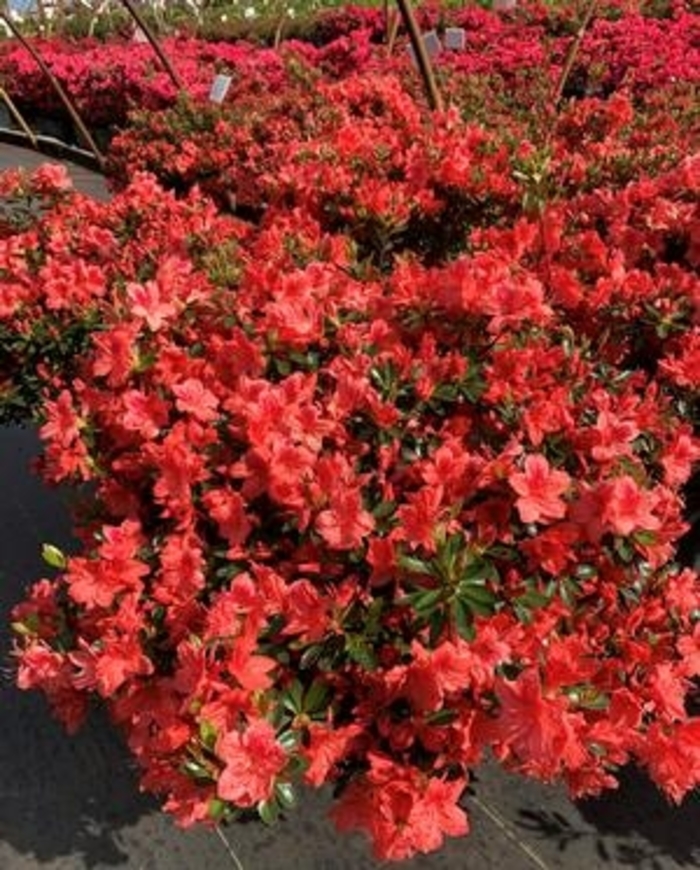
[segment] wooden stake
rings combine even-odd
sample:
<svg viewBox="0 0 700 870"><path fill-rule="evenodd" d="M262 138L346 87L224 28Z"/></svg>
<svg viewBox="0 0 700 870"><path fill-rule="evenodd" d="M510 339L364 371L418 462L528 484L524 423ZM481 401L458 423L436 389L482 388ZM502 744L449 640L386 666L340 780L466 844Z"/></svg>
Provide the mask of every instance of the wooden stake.
<svg viewBox="0 0 700 870"><path fill-rule="evenodd" d="M580 48L582 41L589 26L596 8L598 0L590 0L575 39L570 48L552 97L552 103L555 110L557 108L562 98L564 90Z"/></svg>
<svg viewBox="0 0 700 870"><path fill-rule="evenodd" d="M397 11L392 9L390 13L389 24L389 28L387 42L387 51L390 56L392 53L398 36L398 32L401 19L400 15Z"/></svg>
<svg viewBox="0 0 700 870"><path fill-rule="evenodd" d="M10 96L4 88L0 85L0 97L6 104L11 115L24 133L30 141L33 148L38 149L38 143L35 135L23 117L19 110Z"/></svg>
<svg viewBox="0 0 700 870"><path fill-rule="evenodd" d="M427 52L419 29L417 24L410 0L397 0L400 12L409 34L410 39L425 86L429 103L432 109L442 112L444 108L442 97L437 84L431 62Z"/></svg>
<svg viewBox="0 0 700 870"><path fill-rule="evenodd" d="M176 71L165 54L156 37L151 28L131 0L121 0L122 4L128 11L136 23L137 27L141 29L176 87L180 91L185 91L184 85Z"/></svg>
<svg viewBox="0 0 700 870"><path fill-rule="evenodd" d="M279 18L278 23L275 30L273 46L274 50L279 50L282 42L285 23L286 23L286 12L282 12Z"/></svg>

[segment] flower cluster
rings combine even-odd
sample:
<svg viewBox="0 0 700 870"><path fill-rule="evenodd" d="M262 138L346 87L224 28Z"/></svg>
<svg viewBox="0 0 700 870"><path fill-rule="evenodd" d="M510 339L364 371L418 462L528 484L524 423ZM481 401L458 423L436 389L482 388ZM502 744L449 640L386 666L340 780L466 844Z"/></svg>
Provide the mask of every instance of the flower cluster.
<svg viewBox="0 0 700 870"><path fill-rule="evenodd" d="M289 86L267 96L241 94L232 108L203 107L185 100L162 112L133 113L130 126L112 141L108 171L115 188L124 187L133 171L153 172L164 185L182 194L196 185L223 207L249 219L261 220L266 210L302 208L330 232L345 231L359 247L358 256L381 261L406 248L436 260L463 250L468 231L537 211L540 203L563 197L569 202L602 186L612 190L676 165L698 140L693 86L675 85L634 100L623 88L609 98L591 97L574 101L553 118L547 113L532 113L533 101L523 100L517 113L511 106L512 95L493 87L484 105L484 92L474 95L454 87L454 103L441 125L435 125L397 76L376 73L348 76L340 81L320 81L301 69Z"/></svg>
<svg viewBox="0 0 700 870"><path fill-rule="evenodd" d="M683 490L700 455L696 426L700 380L700 158L691 152L698 121L686 87L633 98L623 90L574 101L548 122L514 115L507 128L466 118L455 108L428 117L399 77L366 70L310 84L303 68L263 97L242 86L239 116L211 110L177 155L172 131L199 124L188 104L141 119L115 146L114 167L135 163L113 201L101 205L73 193L57 170L1 176L2 193L28 206L0 224L0 330L16 339L0 361L4 398L41 394L42 472L48 481L75 483L89 493L76 519L81 546L72 556L45 548L56 573L36 583L14 613L20 687L42 689L67 727L76 729L96 697L123 730L149 788L182 825L211 824L255 812L268 821L291 810L299 784L337 786L333 816L339 828L366 831L379 858L403 859L469 830L463 796L471 770L489 753L511 770L548 782L561 779L576 797L614 787L619 767L637 762L674 801L700 784L700 722L687 703L700 672L700 582L675 556L685 530ZM138 167L146 165L181 188L176 195ZM205 192L208 160L212 194L236 206L224 211ZM72 355L57 339L75 335Z"/></svg>

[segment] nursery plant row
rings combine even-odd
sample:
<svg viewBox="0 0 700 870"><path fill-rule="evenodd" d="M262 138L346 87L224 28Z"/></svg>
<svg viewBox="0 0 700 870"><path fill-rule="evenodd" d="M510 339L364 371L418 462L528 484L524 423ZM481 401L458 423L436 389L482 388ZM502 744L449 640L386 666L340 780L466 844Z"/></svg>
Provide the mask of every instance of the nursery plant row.
<svg viewBox="0 0 700 870"><path fill-rule="evenodd" d="M305 39L285 39L277 50L264 42L237 41L227 42L172 35L160 41L184 86L184 94L199 101L207 99L215 73L228 72L234 79L226 104L235 105L240 90L276 88L290 79L289 60L293 57L326 79L338 80L349 74L378 71L406 77L406 38L401 28L398 45L391 54L382 48L387 33L383 10L350 6L328 12L310 21ZM443 34L447 26L465 29L465 47L457 51L444 50L434 60L441 86L449 90L457 79L481 90L497 83L507 92L533 91L559 72L580 22L579 3L547 4L527 2L509 14L498 14L471 3L457 9L428 5L417 8L418 23L424 32ZM700 78L700 39L697 10L692 12L692 3L657 4L600 0L598 15L587 30L568 81L567 96L605 96L624 84L636 93L675 82L697 83ZM179 92L147 43L116 35L107 41L52 38L33 41L48 66L74 102L90 128L122 128L131 109L161 109L174 104ZM18 107L27 113L52 116L63 112L47 77L41 74L29 52L15 40L0 41L0 81Z"/></svg>

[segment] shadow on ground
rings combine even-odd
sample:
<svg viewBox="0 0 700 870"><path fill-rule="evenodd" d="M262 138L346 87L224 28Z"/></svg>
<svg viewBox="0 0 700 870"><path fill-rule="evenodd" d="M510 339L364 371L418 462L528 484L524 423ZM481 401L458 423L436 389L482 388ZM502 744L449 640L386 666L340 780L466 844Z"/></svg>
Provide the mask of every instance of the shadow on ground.
<svg viewBox="0 0 700 870"><path fill-rule="evenodd" d="M546 842L560 853L566 867L566 856L579 852L582 846L588 851L592 867L638 868L642 870L665 870L669 867L700 867L700 796L690 796L680 807L672 806L641 771L630 768L622 772L620 788L595 799L579 801L572 805L580 822L569 812L553 807L521 807L517 813L517 827L539 843Z"/></svg>
<svg viewBox="0 0 700 870"><path fill-rule="evenodd" d="M63 856L70 856L86 868L123 865L129 861L129 853L119 839L118 832L152 810L153 805L138 793L135 774L129 769L127 758L114 732L96 716L75 738L68 738L60 726L49 720L43 698L8 689L2 696L3 715L7 720L3 733L0 767L3 773L0 795L0 822L3 840L19 853L33 858L39 865Z"/></svg>
<svg viewBox="0 0 700 870"><path fill-rule="evenodd" d="M13 687L8 627L11 607L22 599L25 588L45 573L40 554L42 542L50 542L70 550L71 543L67 510L59 494L48 490L28 472L28 462L38 449L34 434L18 429L0 429L0 479L3 494L0 500L0 648L2 659L0 769L0 828L3 840L22 853L32 854L39 863L67 854L80 854L85 867L123 863L126 857L112 833L152 809L150 802L138 796L135 773L130 769L125 751L113 730L97 714L75 738L68 738L61 726L50 718L44 699L37 694L21 692Z"/></svg>
<svg viewBox="0 0 700 870"><path fill-rule="evenodd" d="M664 858L670 857L681 866L700 867L700 794L690 795L680 806L672 805L643 772L630 768L622 772L620 789L594 800L578 802L578 808L583 818L595 827L600 834L614 837L618 842L614 857L619 864L637 868L645 867L662 870Z"/></svg>

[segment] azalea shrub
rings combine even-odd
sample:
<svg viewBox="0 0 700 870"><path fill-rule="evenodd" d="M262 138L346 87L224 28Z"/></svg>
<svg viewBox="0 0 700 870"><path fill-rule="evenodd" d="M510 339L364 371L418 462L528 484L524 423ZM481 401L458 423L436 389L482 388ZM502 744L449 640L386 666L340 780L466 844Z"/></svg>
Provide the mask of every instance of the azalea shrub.
<svg viewBox="0 0 700 870"><path fill-rule="evenodd" d="M700 376L700 168L697 107L690 83L670 83L654 94L623 85L548 108L537 76L520 112L495 85L490 95L502 123L487 119L467 78L455 80L446 112L429 114L403 71L365 69L330 80L297 63L273 93L240 92L241 106L197 115L189 102L137 119L111 153L120 189L108 204L75 194L57 168L1 176L0 191L16 208L0 216L0 398L9 416L34 414L44 444L38 467L49 483L71 484L84 495L74 517L79 545L71 555L45 546L50 567L13 612L19 687L42 690L69 731L79 727L94 700L108 709L142 769L142 783L183 826L289 815L302 787L334 786L333 818L341 830L362 829L380 859L397 860L439 848L446 837L467 834L469 773L487 758L544 782L563 781L574 798L616 787L619 769L637 763L676 802L700 783L700 722L692 703L700 670L700 585L695 571L680 564L677 550L686 530L684 491L700 456L697 432Z"/></svg>
<svg viewBox="0 0 700 870"><path fill-rule="evenodd" d="M118 128L124 124L131 108L161 109L175 102L177 90L168 74L159 64L150 45L122 39L103 44L95 40L70 41L55 39L36 40L35 46L59 82L70 96L89 128ZM205 100L216 72L230 67L240 69L249 82L256 69L269 85L277 71L282 74L283 64L278 54L245 43L219 46L186 38L172 38L162 43L192 97ZM34 60L24 47L14 42L0 44L0 79L23 113L54 116L59 112L55 93L48 78L39 74Z"/></svg>

